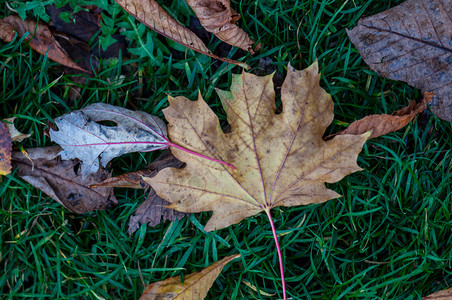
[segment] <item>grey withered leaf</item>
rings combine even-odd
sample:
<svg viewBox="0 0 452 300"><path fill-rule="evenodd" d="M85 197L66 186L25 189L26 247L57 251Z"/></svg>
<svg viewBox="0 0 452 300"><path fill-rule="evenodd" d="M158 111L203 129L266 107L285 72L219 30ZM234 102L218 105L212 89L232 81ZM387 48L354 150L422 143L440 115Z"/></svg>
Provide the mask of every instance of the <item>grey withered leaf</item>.
<svg viewBox="0 0 452 300"><path fill-rule="evenodd" d="M100 103L96 103L74 112L67 114L55 119L55 123L59 130L50 129L49 134L51 139L63 148L61 155L62 159L69 159L78 158L83 162L81 168L82 174L88 175L96 172L99 168L99 159L104 168L110 160L123 154L134 152L145 152L168 148L167 131L166 126L163 121L156 117L141 111L133 111L123 108L107 104ZM99 124L102 121L113 121L117 126L110 126Z"/></svg>
<svg viewBox="0 0 452 300"><path fill-rule="evenodd" d="M365 61L371 68L382 76L390 79L404 81L413 86L420 89L424 92L433 92L435 96L430 104L433 113L440 118L452 122L452 6L450 0L409 0L391 9L367 18L360 19L357 26L348 32L350 39L358 49Z"/></svg>
<svg viewBox="0 0 452 300"><path fill-rule="evenodd" d="M90 186L110 177L109 171L102 169L88 176L80 176L79 163L78 159L63 160L57 155L62 149L58 146L46 147L26 149L28 157L19 151L12 152L12 164L18 175L35 187L39 189L68 209L76 213L83 213L94 210L105 209L117 203L112 187L101 187L91 188Z"/></svg>

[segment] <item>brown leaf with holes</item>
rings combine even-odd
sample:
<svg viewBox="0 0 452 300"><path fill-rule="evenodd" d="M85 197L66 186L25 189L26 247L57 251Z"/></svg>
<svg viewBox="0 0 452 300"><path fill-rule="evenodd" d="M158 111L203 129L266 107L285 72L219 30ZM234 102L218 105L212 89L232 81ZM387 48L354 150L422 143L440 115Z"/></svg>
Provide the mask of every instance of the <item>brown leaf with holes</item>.
<svg viewBox="0 0 452 300"><path fill-rule="evenodd" d="M250 68L247 64L223 57L219 57L211 52L199 38L192 32L183 26L173 18L154 0L114 0L130 14L142 23L153 30L166 37L186 47L219 60L238 65L246 69Z"/></svg>
<svg viewBox="0 0 452 300"><path fill-rule="evenodd" d="M249 37L247 33L240 28L235 23L240 19L240 15L231 8L229 0L187 0L187 2L191 7L200 21L201 25L209 32L214 34L221 40L229 44L254 54L253 47L254 41ZM259 46L254 50L258 50Z"/></svg>
<svg viewBox="0 0 452 300"><path fill-rule="evenodd" d="M439 291L439 292L432 294L422 298L424 300L451 300L452 298L452 288L450 288L448 289Z"/></svg>
<svg viewBox="0 0 452 300"><path fill-rule="evenodd" d="M181 276L171 277L165 280L148 285L139 300L152 300L199 299L204 299L216 279L219 275L226 264L241 256L239 254L226 257L219 261L218 261L198 272L187 275L183 277L183 283Z"/></svg>
<svg viewBox="0 0 452 300"><path fill-rule="evenodd" d="M8 130L2 122L0 122L0 175L6 175L10 173L11 169L11 158L12 146L12 142L10 134Z"/></svg>
<svg viewBox="0 0 452 300"><path fill-rule="evenodd" d="M391 115L385 114L367 116L350 124L348 128L328 137L329 138L336 135L349 134L359 135L369 131L371 132L370 138L375 138L398 130L410 123L413 118L427 108L427 104L433 99L433 93L426 93L421 103L417 104L416 101L410 101L408 106L401 109L395 112Z"/></svg>
<svg viewBox="0 0 452 300"><path fill-rule="evenodd" d="M105 209L118 203L113 193L113 188L104 187L92 188L89 186L103 180L110 176L108 172L102 169L95 173L87 176L80 175L80 163L77 159L66 160L62 160L58 155L62 149L57 146L49 147L26 149L29 159L22 152L14 152L12 156L12 165L17 168L17 174L32 185L40 190L70 210L76 213L83 213L95 210Z"/></svg>
<svg viewBox="0 0 452 300"><path fill-rule="evenodd" d="M358 49L365 61L372 69L385 78L403 81L425 92L433 92L435 96L430 104L433 114L447 121L452 121L452 6L450 0L409 0L399 5L376 15L360 19L357 26L348 32L349 37Z"/></svg>
<svg viewBox="0 0 452 300"><path fill-rule="evenodd" d="M25 39L33 50L42 55L46 55L51 60L66 66L80 71L89 72L78 66L74 61L73 62L55 38L49 29L45 24L41 23L36 24L36 22L32 20L23 21L19 16L8 16L0 20L0 38L6 42L11 42L16 36L16 35L20 37L28 33L28 35Z"/></svg>
<svg viewBox="0 0 452 300"><path fill-rule="evenodd" d="M322 136L334 117L332 98L319 85L318 63L315 63L305 70L297 71L290 66L281 91L282 113L276 114L275 93L271 76L259 77L246 72L232 76L231 92L218 91L231 128L230 132L226 134L222 131L217 117L200 95L198 101L191 101L183 97L169 98L170 106L163 111L169 123L168 134L172 142L190 150L233 165L235 169L174 148L172 152L181 161L187 163L184 169L167 168L161 171L154 177L145 179L162 198L173 203L170 207L185 212L214 211L205 231L224 228L262 211L268 214L271 208L279 206L294 206L320 203L339 197L338 193L326 188L325 183L334 183L351 173L361 170L355 161L368 135L339 135L328 141L323 141Z"/></svg>

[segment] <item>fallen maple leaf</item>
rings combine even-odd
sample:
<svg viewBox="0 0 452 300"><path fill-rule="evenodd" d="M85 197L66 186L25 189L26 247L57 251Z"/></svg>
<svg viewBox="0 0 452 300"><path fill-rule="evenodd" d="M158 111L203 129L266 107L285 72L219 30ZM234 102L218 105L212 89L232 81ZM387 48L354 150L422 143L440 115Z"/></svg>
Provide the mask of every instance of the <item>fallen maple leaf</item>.
<svg viewBox="0 0 452 300"><path fill-rule="evenodd" d="M0 39L10 43L16 36L22 36L27 33L29 34L25 39L33 50L34 50L42 55L46 55L51 60L66 66L80 71L89 72L80 67L73 61L71 59L55 38L49 29L45 24L39 23L38 24L32 20L24 21L18 16L8 16L0 20Z"/></svg>
<svg viewBox="0 0 452 300"><path fill-rule="evenodd" d="M240 62L230 59L218 56L212 53L198 37L191 31L180 24L173 18L154 0L114 0L130 14L148 27L162 35L186 47L216 59L240 66L246 69L250 68L246 63Z"/></svg>
<svg viewBox="0 0 452 300"><path fill-rule="evenodd" d="M424 300L451 300L452 298L452 288L450 288L448 289L439 291L439 292L432 294L422 298Z"/></svg>
<svg viewBox="0 0 452 300"><path fill-rule="evenodd" d="M184 276L183 283L182 282L181 276L171 277L165 280L148 285L141 297L140 300L152 300L193 299L204 299L216 279L226 264L240 256L239 254L226 257L219 261L205 268L199 272Z"/></svg>
<svg viewBox="0 0 452 300"><path fill-rule="evenodd" d="M253 47L254 41L240 28L236 25L236 21L240 19L240 15L231 8L229 0L187 0L187 2L193 10L200 21L201 25L209 32L214 34L221 40L229 44L254 54Z"/></svg>
<svg viewBox="0 0 452 300"><path fill-rule="evenodd" d="M448 121L452 121L452 63L450 54L452 50L452 12L450 0L434 0L430 1L418 0L409 0L393 8L373 16L358 20L358 26L347 32L351 40L358 49L367 64L375 71L385 78L403 81L425 92L434 92L435 96L431 104L432 112L437 116Z"/></svg>
<svg viewBox="0 0 452 300"><path fill-rule="evenodd" d="M31 134L25 134L18 131L14 125L14 120L17 118L15 117L11 118L8 118L3 120L4 122L4 124L10 133L12 142L17 142L15 141L21 142L25 139L29 137L30 137Z"/></svg>
<svg viewBox="0 0 452 300"><path fill-rule="evenodd" d="M161 197L173 203L170 207L185 212L213 211L213 215L205 227L206 231L223 228L263 211L269 212L272 207L304 205L323 202L340 196L325 187L325 182L332 183L338 181L348 174L361 170L356 163L357 156L369 134L357 135L341 135L324 142L322 135L333 118L333 103L330 96L319 86L318 64L314 64L305 70L297 71L290 67L282 89L283 113L275 114L275 107L272 75L261 77L246 73L234 76L230 92L218 91L231 126L231 133L225 134L221 131L218 119L201 97L195 102L182 97L169 98L170 106L163 111L169 123L169 136L171 141L198 153L206 153L217 159L229 162L236 166L235 170L173 148L174 156L187 163L185 169L166 168L152 178L144 178Z"/></svg>
<svg viewBox="0 0 452 300"><path fill-rule="evenodd" d="M351 134L355 135L362 134L369 131L371 132L370 138L375 138L398 130L406 126L414 117L427 108L427 104L432 100L433 94L426 92L422 102L417 105L415 100L410 101L409 105L395 112L391 115L385 114L367 116L350 124L348 128L333 135L326 137L328 138L342 134Z"/></svg>
<svg viewBox="0 0 452 300"><path fill-rule="evenodd" d="M82 176L79 174L78 167L80 163L78 160L63 160L58 157L61 148L57 146L49 147L27 149L28 157L19 151L13 152L12 159L13 166L17 168L17 174L25 180L70 210L76 213L84 213L90 211L104 209L118 203L113 193L113 188L103 187L95 188L91 188L90 185L102 181L111 175L105 170L100 170L95 173L88 176Z"/></svg>
<svg viewBox="0 0 452 300"><path fill-rule="evenodd" d="M0 122L0 175L6 175L10 173L11 169L11 158L12 146L12 142L10 134L8 130L2 122Z"/></svg>
<svg viewBox="0 0 452 300"><path fill-rule="evenodd" d="M191 101L183 97L169 98L170 106L163 111L169 123L169 136L171 141L195 153L204 153L213 158L230 163L237 168L233 169L174 148L172 150L175 156L187 164L184 169L165 168L154 177L144 179L155 189L158 195L172 203L169 207L185 212L214 211L205 228L206 231L224 228L262 211L266 212L270 222L279 258L284 300L286 296L282 257L270 209L277 206L293 206L324 202L339 197L337 193L326 188L325 182L334 183L351 173L360 170L356 162L358 154L370 133L355 135L339 135L328 141L322 139L324 132L333 119L333 100L319 85L318 65L315 63L303 71L296 71L290 66L281 91L282 113L276 115L275 94L271 76L260 77L247 73L233 76L231 92L217 91L221 99L231 127L230 133L223 133L216 116L200 96L198 101Z"/></svg>
<svg viewBox="0 0 452 300"><path fill-rule="evenodd" d="M96 103L79 110L55 119L55 123L58 127L58 131L50 129L49 134L51 139L62 147L63 151L60 153L63 159L68 159L77 158L83 161L82 168L82 173L89 174L96 172L99 168L99 157L104 168L110 160L123 154L140 151L143 152L167 148L168 146L166 136L166 126L163 121L156 117L140 111L133 111L123 108L101 103ZM115 122L118 126L108 126L97 123L106 120Z"/></svg>

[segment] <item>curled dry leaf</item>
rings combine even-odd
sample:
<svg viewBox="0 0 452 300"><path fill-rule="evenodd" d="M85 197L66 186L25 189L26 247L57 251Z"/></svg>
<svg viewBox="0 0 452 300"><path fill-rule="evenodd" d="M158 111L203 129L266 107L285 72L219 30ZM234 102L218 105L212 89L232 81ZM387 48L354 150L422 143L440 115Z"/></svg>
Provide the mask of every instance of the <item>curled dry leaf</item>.
<svg viewBox="0 0 452 300"><path fill-rule="evenodd" d="M214 34L221 40L229 44L254 54L253 47L254 41L240 28L236 25L236 21L240 19L240 15L231 8L229 0L187 0L187 2L191 7L200 21L201 25L209 32Z"/></svg>
<svg viewBox="0 0 452 300"><path fill-rule="evenodd" d="M5 126L4 123L0 122L0 175L6 175L10 173L11 169L11 158L12 146L12 142L10 134L8 130Z"/></svg>
<svg viewBox="0 0 452 300"><path fill-rule="evenodd" d="M413 86L420 89L424 92L433 92L435 96L430 105L433 113L444 120L452 121L452 55L452 8L450 0L434 0L430 1L418 0L409 0L393 8L373 16L360 19L357 26L348 32L349 37L358 49L365 61L371 68L382 76L390 79L404 81Z"/></svg>
<svg viewBox="0 0 452 300"><path fill-rule="evenodd" d="M452 298L452 288L444 290L442 290L438 292L422 298L424 300L451 300Z"/></svg>
<svg viewBox="0 0 452 300"><path fill-rule="evenodd" d="M71 59L55 38L47 26L41 23L37 23L32 20L24 21L18 16L9 16L0 20L0 39L10 43L16 36L22 36L28 32L26 39L31 48L42 55L47 55L50 60L57 62L65 66L81 71L88 72L80 67L73 61Z"/></svg>
<svg viewBox="0 0 452 300"><path fill-rule="evenodd" d="M398 130L406 126L414 117L427 108L427 105L431 100L434 94L426 92L422 102L418 104L414 100L410 101L409 105L395 112L391 115L384 114L367 116L350 124L348 128L333 135L328 137L329 138L336 135L349 134L353 134L355 135L362 134L369 131L371 132L370 138L375 138Z"/></svg>
<svg viewBox="0 0 452 300"><path fill-rule="evenodd" d="M29 137L30 137L31 134L25 134L18 131L14 125L14 120L17 118L15 117L11 118L4 119L5 122L4 123L6 127L10 133L12 141L13 142L21 142L25 139Z"/></svg>
<svg viewBox="0 0 452 300"><path fill-rule="evenodd" d="M281 114L275 114L275 93L271 76L260 77L247 73L233 76L231 92L218 91L231 126L231 132L226 134L221 131L217 117L201 97L195 102L182 97L170 98L170 106L163 111L169 123L169 136L171 141L191 150L233 164L235 169L198 157L177 149L172 149L174 155L186 164L185 169L165 168L154 177L145 179L162 198L173 203L170 207L185 212L214 211L206 227L206 231L223 228L263 211L269 214L270 208L278 206L293 206L324 202L339 197L337 193L326 188L325 182L334 183L351 173L361 170L356 163L357 157L368 135L339 135L328 141L322 140L322 135L334 117L332 98L319 85L318 65L315 63L305 70L297 71L290 67L282 88L281 97L283 109Z"/></svg>
<svg viewBox="0 0 452 300"><path fill-rule="evenodd" d="M183 283L182 282L181 276L172 277L165 280L148 285L139 300L154 300L191 299L204 299L216 279L226 264L240 256L239 254L226 257L219 261L205 268L199 272L194 273L184 276Z"/></svg>
<svg viewBox="0 0 452 300"><path fill-rule="evenodd" d="M179 161L172 153L169 149L165 149L154 161L145 167L145 169L141 170L120 175L115 177L109 178L102 182L97 184L96 186L114 187L131 188L139 189L143 188L147 188L150 186L142 180L142 177L153 177L161 170L168 167L180 168L185 164Z"/></svg>
<svg viewBox="0 0 452 300"><path fill-rule="evenodd" d="M186 47L219 60L238 65L246 69L250 68L247 64L226 58L219 57L212 53L198 37L191 31L180 24L173 18L154 0L115 0L119 5L123 7L126 11L148 27L162 35Z"/></svg>
<svg viewBox="0 0 452 300"><path fill-rule="evenodd" d="M101 181L111 176L106 170L100 170L95 173L88 176L81 176L79 169L79 160L62 160L58 155L61 150L57 145L52 147L36 148L26 150L29 157L20 152L14 152L12 158L13 166L17 168L17 174L25 180L70 210L76 213L83 213L91 211L105 209L118 203L113 193L113 188L104 187L94 188L90 188L90 185Z"/></svg>
<svg viewBox="0 0 452 300"><path fill-rule="evenodd" d="M123 154L140 151L144 152L167 148L168 147L166 137L167 133L166 126L163 121L156 117L140 111L133 111L123 108L101 103L96 103L82 109L55 119L55 123L58 127L58 131L50 129L49 134L51 139L62 147L63 151L60 153L63 159L70 159L77 158L83 161L82 166L82 174L89 174L95 173L99 168L99 158L104 168L110 160ZM97 123L102 121L111 121L117 124L117 126L108 126Z"/></svg>

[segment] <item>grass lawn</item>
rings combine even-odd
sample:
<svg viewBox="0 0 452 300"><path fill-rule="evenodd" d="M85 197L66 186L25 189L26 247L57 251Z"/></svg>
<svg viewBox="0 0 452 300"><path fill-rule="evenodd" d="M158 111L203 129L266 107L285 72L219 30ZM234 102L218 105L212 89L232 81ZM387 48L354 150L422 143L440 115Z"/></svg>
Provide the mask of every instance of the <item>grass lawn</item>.
<svg viewBox="0 0 452 300"><path fill-rule="evenodd" d="M318 205L274 209L273 214L282 246L288 294L293 299L417 299L452 285L452 129L450 124L424 112L418 119L399 131L367 142L357 162L365 170L346 176L340 183L328 185L344 197ZM138 299L147 284L173 276L192 273L226 256L240 253L243 258L227 265L208 294L207 299L271 299L282 298L278 259L269 222L264 213L219 231L207 233L202 229L212 213L199 213L172 223L166 222L153 228L143 225L130 237L127 233L129 218L146 197L142 190L115 189L119 204L108 210L75 215L13 173L0 179L0 229L1 241L0 264L0 299L48 298L69 299ZM209 58L180 46L148 30L111 1L90 1L107 10L109 17L104 17L100 41L107 43L109 34L117 30L127 37L126 43L131 52L116 58L100 60L98 71L82 85L77 79L80 75L63 73L59 65L34 52L20 38L8 44L0 41L0 118L16 117L19 131L34 134L22 143L24 148L54 145L44 133L47 122L63 114L97 102L102 102L148 112L163 118L162 109L168 105L167 97L182 95L194 100L199 90L224 124L226 117L213 88L228 89L232 73L242 72L239 68ZM370 70L344 32L355 26L360 17L379 13L404 1L370 0L337 1L333 0L278 1L274 0L232 1L233 8L242 14L241 27L263 46L254 57L233 48L229 54L235 58L244 57L254 73L263 72L262 61L269 58L278 76L285 76L288 63L299 69L307 67L317 59L321 72L321 86L332 95L335 105L335 119L327 134L343 129L346 124L370 114L390 113L408 104L408 100L423 97L419 91L403 83L384 79ZM151 162L159 153L133 153L113 160L112 167L114 175L136 170ZM42 7L55 1L7 2L29 18L46 18ZM188 26L191 12L184 0L159 1L176 18ZM72 85L81 87L79 99L68 100ZM0 8L0 18L12 14L4 3ZM208 45L211 50L222 46L212 38Z"/></svg>

